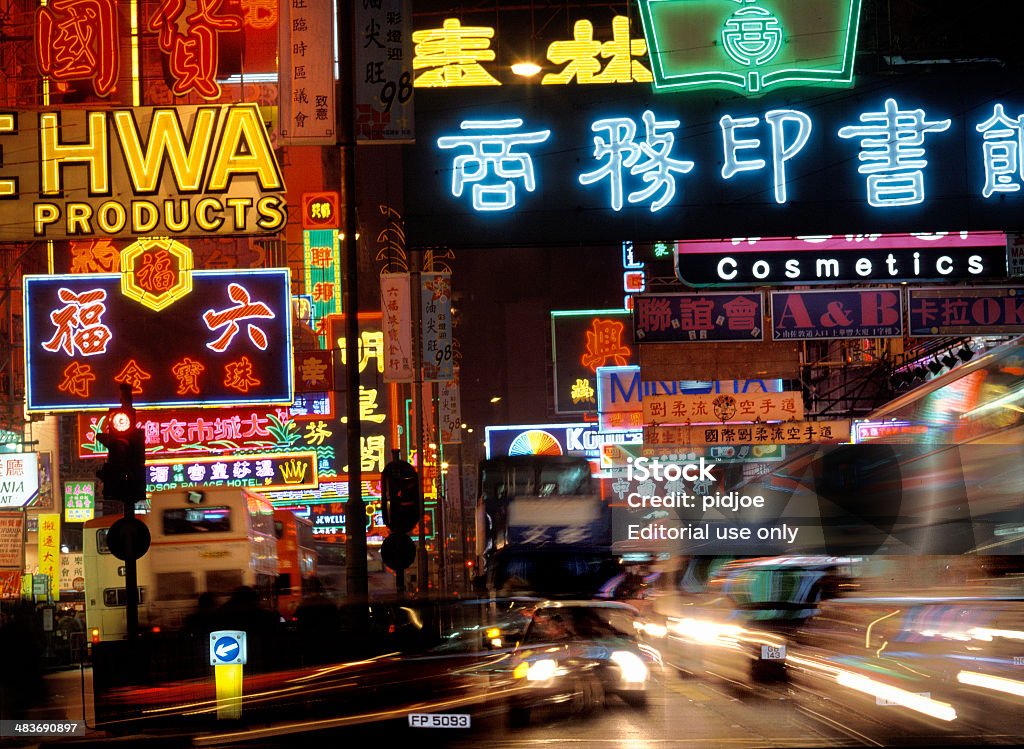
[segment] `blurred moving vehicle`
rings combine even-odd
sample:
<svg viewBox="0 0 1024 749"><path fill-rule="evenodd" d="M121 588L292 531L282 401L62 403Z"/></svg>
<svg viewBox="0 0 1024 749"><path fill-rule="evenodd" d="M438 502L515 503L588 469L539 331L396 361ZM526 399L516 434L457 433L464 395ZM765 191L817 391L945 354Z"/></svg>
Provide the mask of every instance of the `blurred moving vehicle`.
<svg viewBox="0 0 1024 749"><path fill-rule="evenodd" d="M514 725L528 724L534 710L551 705L568 705L572 713L584 713L604 704L606 695L617 695L628 704L640 708L646 708L653 677L660 676L662 664L661 653L641 640L638 609L623 603L600 601L548 601L537 606L511 661L512 675L516 688L512 695L509 708L509 721Z"/></svg>
<svg viewBox="0 0 1024 749"><path fill-rule="evenodd" d="M771 682L786 678L788 648L805 625L821 612L820 602L838 596L854 560L850 558L793 555L736 560L709 566L711 572L705 588L699 592L679 592L656 598L648 630L665 637L665 657L670 664L684 671L700 674L708 671L741 683Z"/></svg>

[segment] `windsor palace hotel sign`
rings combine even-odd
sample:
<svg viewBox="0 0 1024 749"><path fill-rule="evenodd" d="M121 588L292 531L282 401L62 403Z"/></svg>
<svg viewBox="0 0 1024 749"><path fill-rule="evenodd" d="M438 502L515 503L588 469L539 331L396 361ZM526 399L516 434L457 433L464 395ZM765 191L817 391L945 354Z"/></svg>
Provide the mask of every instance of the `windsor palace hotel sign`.
<svg viewBox="0 0 1024 749"><path fill-rule="evenodd" d="M231 235L273 233L284 228L287 218L283 179L257 105L251 103L141 108L113 110L0 111L0 241L102 237Z"/></svg>

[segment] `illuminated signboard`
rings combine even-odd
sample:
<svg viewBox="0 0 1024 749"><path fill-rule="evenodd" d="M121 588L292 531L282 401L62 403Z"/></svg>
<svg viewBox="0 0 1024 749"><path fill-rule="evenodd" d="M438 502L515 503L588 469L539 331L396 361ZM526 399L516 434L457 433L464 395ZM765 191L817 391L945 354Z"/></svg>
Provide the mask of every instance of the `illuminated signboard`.
<svg viewBox="0 0 1024 749"><path fill-rule="evenodd" d="M145 437L147 455L152 458L186 455L220 454L224 452L260 452L278 450L291 450L303 445L304 437L310 430L290 417L288 407L277 408L256 406L247 408L150 410L136 412ZM106 458L106 448L98 442L96 435L104 429L105 414L80 414L77 419L78 458Z"/></svg>
<svg viewBox="0 0 1024 749"><path fill-rule="evenodd" d="M146 460L146 482L147 492L185 488L227 486L248 487L262 490L316 488L318 481L316 452L305 452L228 455L210 457Z"/></svg>
<svg viewBox="0 0 1024 749"><path fill-rule="evenodd" d="M601 446L606 443L619 444L638 444L643 436L640 431L603 436L595 423L571 423L564 424L519 425L513 426L489 426L485 428L485 447L487 458L522 455L582 455L596 461L600 459Z"/></svg>
<svg viewBox="0 0 1024 749"><path fill-rule="evenodd" d="M633 342L631 312L621 309L551 312L552 340L556 413L567 414L594 413L597 409L596 373L599 367L614 365L622 366L637 363L637 349Z"/></svg>
<svg viewBox="0 0 1024 749"><path fill-rule="evenodd" d="M737 0L737 4L710 0L641 0L638 4L650 55L656 91L703 88L726 88L755 94L774 86L847 85L852 82L861 0Z"/></svg>
<svg viewBox="0 0 1024 749"><path fill-rule="evenodd" d="M37 453L0 453L0 507L7 508L13 507L17 508L24 507L36 497L40 489L39 476L39 462Z"/></svg>
<svg viewBox="0 0 1024 749"><path fill-rule="evenodd" d="M64 502L65 522L84 522L94 518L96 493L96 481L66 481L64 487Z"/></svg>
<svg viewBox="0 0 1024 749"><path fill-rule="evenodd" d="M256 104L240 104L122 109L41 111L0 110L0 241L25 241L37 239L80 239L122 236L204 236L218 234L262 234L282 231L288 219L283 180L268 134Z"/></svg>
<svg viewBox="0 0 1024 749"><path fill-rule="evenodd" d="M680 281L693 287L828 284L863 284L875 282L950 281L1005 279L1007 275L1007 238L1003 232L937 232L929 233L886 235L882 234L812 237L766 238L684 241L676 243L676 274Z"/></svg>
<svg viewBox="0 0 1024 749"><path fill-rule="evenodd" d="M1015 91L1016 82L1001 72L962 73L863 80L864 95L825 96L808 103L772 90L759 99L697 92L638 101L612 94L607 87L575 87L570 93L538 87L518 99L487 87L477 90L468 104L442 88L418 91L417 139L406 168L406 232L425 246L600 244L625 239L639 242L736 236L738 227L755 225L762 237L921 232L925 230L1004 231L1024 205L1022 167L1017 148L1024 95L993 96L995 91Z"/></svg>
<svg viewBox="0 0 1024 749"><path fill-rule="evenodd" d="M190 272L191 291L162 309L152 309L124 292L125 275L24 276L25 355L27 376L26 407L29 412L97 410L120 405L117 383L131 384L135 406L189 406L291 403L294 393L288 268Z"/></svg>
<svg viewBox="0 0 1024 749"><path fill-rule="evenodd" d="M640 430L644 426L643 403L645 397L653 396L726 394L750 396L766 393L778 393L782 391L782 381L778 379L731 380L706 382L685 380L675 381L642 381L640 365L620 367L600 367L597 371L597 388L600 431L605 434L609 433Z"/></svg>
<svg viewBox="0 0 1024 749"><path fill-rule="evenodd" d="M720 292L640 295L635 298L633 318L636 340L640 342L687 342L696 343L730 341L761 341L764 337L763 317L764 313L762 292Z"/></svg>
<svg viewBox="0 0 1024 749"><path fill-rule="evenodd" d="M384 382L384 341L382 313L359 313L359 338L357 351L359 376L359 402L361 471L366 474L379 474L390 459L389 448L392 428L397 419L394 393L395 385ZM335 351L334 362L339 404L347 402L347 357L345 327L345 315L331 315L326 317L326 327L330 347ZM332 433L328 440L334 451L333 463L337 476L348 475L347 429L342 421L338 420L328 426Z"/></svg>
<svg viewBox="0 0 1024 749"><path fill-rule="evenodd" d="M645 447L662 450L672 447L732 445L768 445L777 446L819 443L842 443L850 441L851 420L829 420L825 421L798 421L773 424L667 426L648 426L643 429L643 438Z"/></svg>
<svg viewBox="0 0 1024 749"><path fill-rule="evenodd" d="M506 55L498 42L496 30L493 26L463 22L457 18L444 19L441 26L417 30L411 37L415 44L413 66L418 72L414 84L416 88L483 86L502 86L504 76L521 82L545 70L556 69L540 77L541 85L652 83L653 76L646 66L647 43L642 36L632 36L629 16L615 15L608 24L583 18L575 20L571 37L550 42L543 60L523 59L521 50ZM525 62L536 67L531 72L520 68Z"/></svg>
<svg viewBox="0 0 1024 749"><path fill-rule="evenodd" d="M325 315L342 312L342 277L340 252L338 242L339 231L333 229L303 230L305 290L312 303L307 321L320 338L321 347L325 346L326 340L322 321Z"/></svg>
<svg viewBox="0 0 1024 749"><path fill-rule="evenodd" d="M772 340L846 339L898 337L903 334L903 312L900 289L894 288L815 291L771 291L772 327Z"/></svg>

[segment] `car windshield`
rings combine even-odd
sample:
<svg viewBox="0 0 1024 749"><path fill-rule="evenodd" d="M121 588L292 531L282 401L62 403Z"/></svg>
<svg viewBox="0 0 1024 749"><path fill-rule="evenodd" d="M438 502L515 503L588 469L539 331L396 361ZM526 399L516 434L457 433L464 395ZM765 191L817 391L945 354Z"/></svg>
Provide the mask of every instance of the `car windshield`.
<svg viewBox="0 0 1024 749"><path fill-rule="evenodd" d="M589 640L624 637L631 633L623 620L625 614L616 610L580 606L578 607L549 607L541 608L536 611L524 637L524 643L577 640Z"/></svg>

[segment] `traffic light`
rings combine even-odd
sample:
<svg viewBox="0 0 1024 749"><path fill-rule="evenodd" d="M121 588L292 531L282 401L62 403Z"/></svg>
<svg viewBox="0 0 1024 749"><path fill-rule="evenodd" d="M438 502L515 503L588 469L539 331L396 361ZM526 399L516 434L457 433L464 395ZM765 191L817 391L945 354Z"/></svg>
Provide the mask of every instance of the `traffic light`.
<svg viewBox="0 0 1024 749"><path fill-rule="evenodd" d="M397 451L393 451L394 459L382 470L382 514L385 525L394 533L406 534L413 530L419 519L420 497L420 479L415 469L410 463L398 459Z"/></svg>
<svg viewBox="0 0 1024 749"><path fill-rule="evenodd" d="M103 499L127 502L136 502L145 498L145 452L144 433L137 427L135 411L130 405L109 409L105 422L104 431L97 435L98 441L108 448L107 460L97 472L97 476L103 481Z"/></svg>

